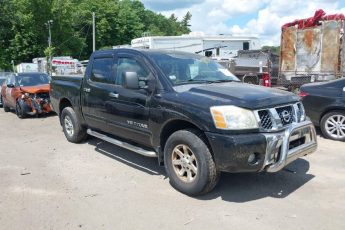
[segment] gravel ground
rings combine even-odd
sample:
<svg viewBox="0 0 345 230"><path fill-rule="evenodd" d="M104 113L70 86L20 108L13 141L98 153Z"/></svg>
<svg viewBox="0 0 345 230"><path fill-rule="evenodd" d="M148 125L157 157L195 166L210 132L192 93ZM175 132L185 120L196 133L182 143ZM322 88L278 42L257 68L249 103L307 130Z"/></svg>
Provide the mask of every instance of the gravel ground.
<svg viewBox="0 0 345 230"><path fill-rule="evenodd" d="M0 229L157 229L282 229L345 229L345 152L344 143L328 140L318 136L319 146L317 153L295 161L280 172L273 174L264 173L258 174L223 174L217 187L211 194L195 198L186 196L176 191L171 187L163 169L157 165L156 159L147 158L109 144L95 138L91 138L82 144L73 144L66 141L56 116L20 120L12 113L5 113L0 109Z"/></svg>

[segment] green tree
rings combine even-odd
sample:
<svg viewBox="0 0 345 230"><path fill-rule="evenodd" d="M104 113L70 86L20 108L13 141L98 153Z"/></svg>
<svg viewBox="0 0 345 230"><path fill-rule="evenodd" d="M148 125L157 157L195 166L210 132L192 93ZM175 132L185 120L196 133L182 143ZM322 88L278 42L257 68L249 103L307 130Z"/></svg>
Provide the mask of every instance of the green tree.
<svg viewBox="0 0 345 230"><path fill-rule="evenodd" d="M111 47L115 45L129 44L132 39L140 37L145 33L152 35L178 35L189 33L189 23L192 15L188 12L180 22L173 13L169 18L146 9L142 3L137 0L105 0L101 1L87 0L0 0L0 69L11 69L11 59L17 64L21 62L29 62L36 57L43 57L48 46L48 29L45 23L49 20L53 20L51 29L52 37L52 46L55 47L54 54L61 56L72 56L79 59L87 59L92 52L92 12L96 13L96 47L100 48Z"/></svg>
<svg viewBox="0 0 345 230"><path fill-rule="evenodd" d="M0 69L7 70L8 70L12 69L11 64L11 60L12 60L11 56L8 51L8 50L10 46L10 41L14 36L14 31L12 30L15 13L13 1L11 0L1 0L0 3L0 57Z"/></svg>

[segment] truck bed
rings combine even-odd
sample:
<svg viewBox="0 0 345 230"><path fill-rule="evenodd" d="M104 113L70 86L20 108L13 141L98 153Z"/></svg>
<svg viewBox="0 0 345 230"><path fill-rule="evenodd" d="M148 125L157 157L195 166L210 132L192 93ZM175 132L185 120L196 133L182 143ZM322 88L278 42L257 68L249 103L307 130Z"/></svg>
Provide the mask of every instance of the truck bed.
<svg viewBox="0 0 345 230"><path fill-rule="evenodd" d="M52 76L51 85L51 103L54 111L58 113L60 113L59 108L60 101L67 97L72 104L72 106L76 105L80 105L80 90L83 77L82 75L65 75L63 76Z"/></svg>

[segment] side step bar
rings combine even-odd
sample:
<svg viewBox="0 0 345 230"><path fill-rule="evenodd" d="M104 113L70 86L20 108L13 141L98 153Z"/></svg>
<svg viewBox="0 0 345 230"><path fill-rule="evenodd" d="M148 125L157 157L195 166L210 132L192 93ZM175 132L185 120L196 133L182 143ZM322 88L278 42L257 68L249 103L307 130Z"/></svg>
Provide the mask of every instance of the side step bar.
<svg viewBox="0 0 345 230"><path fill-rule="evenodd" d="M90 135L103 140L110 143L118 146L129 150L137 153L144 156L151 157L157 157L157 153L153 151L149 151L139 147L133 145L119 140L113 138L97 132L90 129L87 129L87 133Z"/></svg>

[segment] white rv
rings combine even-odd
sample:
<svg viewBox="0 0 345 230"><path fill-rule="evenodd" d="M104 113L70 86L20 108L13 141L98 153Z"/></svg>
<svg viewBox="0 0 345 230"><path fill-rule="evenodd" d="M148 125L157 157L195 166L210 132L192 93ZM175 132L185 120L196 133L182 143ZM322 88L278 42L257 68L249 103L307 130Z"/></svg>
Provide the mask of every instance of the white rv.
<svg viewBox="0 0 345 230"><path fill-rule="evenodd" d="M260 49L261 45L258 37L246 36L218 35L210 36L190 34L191 35L173 36L155 36L136 38L131 41L131 45L133 48L152 49L161 49L183 51L187 52L196 53L216 59L220 60L223 59L229 59L237 55L238 50L251 50Z"/></svg>

